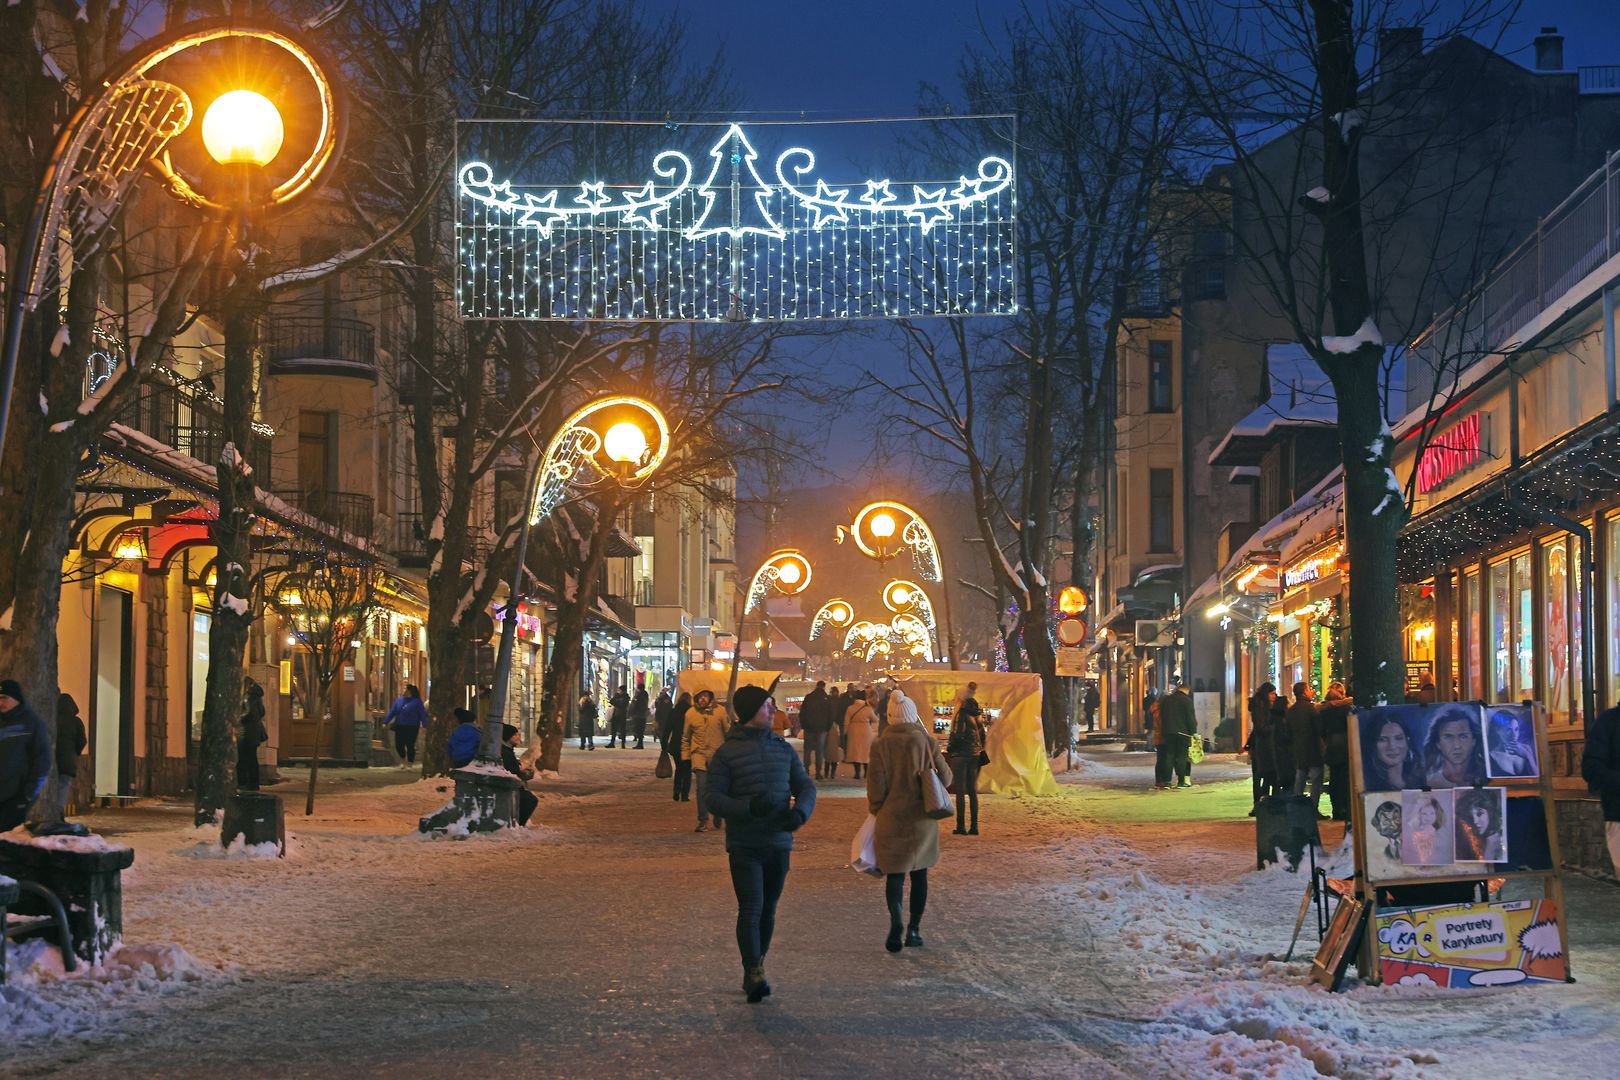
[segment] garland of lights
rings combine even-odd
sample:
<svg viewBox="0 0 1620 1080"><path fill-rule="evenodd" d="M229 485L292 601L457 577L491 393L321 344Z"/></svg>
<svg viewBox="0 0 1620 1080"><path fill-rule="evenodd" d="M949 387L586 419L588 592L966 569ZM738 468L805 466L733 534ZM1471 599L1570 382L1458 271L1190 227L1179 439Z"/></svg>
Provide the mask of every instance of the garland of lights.
<svg viewBox="0 0 1620 1080"><path fill-rule="evenodd" d="M777 154L769 177L760 167L761 155L740 124L731 123L708 149L709 167L701 182L692 155L668 148L651 156L652 178L621 186L597 180L562 186L528 186L483 160L467 160L458 168L458 294L463 315L472 318L643 320L756 320L1006 314L1016 310L1015 267L1016 198L1013 165L1008 158L987 154L971 169L944 183L904 183L886 177L838 187L816 173L816 154L800 145Z"/></svg>

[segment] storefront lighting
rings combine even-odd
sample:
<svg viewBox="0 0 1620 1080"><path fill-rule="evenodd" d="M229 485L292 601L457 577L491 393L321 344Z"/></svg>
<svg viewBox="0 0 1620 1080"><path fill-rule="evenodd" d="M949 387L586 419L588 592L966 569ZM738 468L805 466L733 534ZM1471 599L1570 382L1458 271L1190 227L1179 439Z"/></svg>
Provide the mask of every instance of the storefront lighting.
<svg viewBox="0 0 1620 1080"><path fill-rule="evenodd" d="M1296 563L1285 570L1283 574L1283 586L1289 588L1315 581L1328 574L1339 570L1339 562L1344 552L1342 544L1336 544L1331 547L1320 551Z"/></svg>
<svg viewBox="0 0 1620 1080"><path fill-rule="evenodd" d="M118 560L131 561L144 561L147 557L147 549L142 535L138 530L121 534L113 550L113 557Z"/></svg>
<svg viewBox="0 0 1620 1080"><path fill-rule="evenodd" d="M1212 619L1216 619L1226 615L1230 610L1230 605L1225 602L1219 602L1210 606L1206 614L1207 618Z"/></svg>
<svg viewBox="0 0 1620 1080"><path fill-rule="evenodd" d="M1238 591L1246 591L1249 585L1268 568L1265 564L1258 564L1251 567L1237 578L1235 584Z"/></svg>

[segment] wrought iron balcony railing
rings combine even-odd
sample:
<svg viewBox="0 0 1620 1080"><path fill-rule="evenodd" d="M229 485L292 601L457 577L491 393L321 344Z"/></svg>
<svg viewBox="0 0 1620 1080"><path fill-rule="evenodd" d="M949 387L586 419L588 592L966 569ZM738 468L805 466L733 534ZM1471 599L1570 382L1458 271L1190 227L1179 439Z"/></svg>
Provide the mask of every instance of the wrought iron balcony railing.
<svg viewBox="0 0 1620 1080"><path fill-rule="evenodd" d="M351 319L314 316L287 316L275 315L267 321L266 336L271 372L275 374L324 374L376 379L376 353L374 328L368 323Z"/></svg>

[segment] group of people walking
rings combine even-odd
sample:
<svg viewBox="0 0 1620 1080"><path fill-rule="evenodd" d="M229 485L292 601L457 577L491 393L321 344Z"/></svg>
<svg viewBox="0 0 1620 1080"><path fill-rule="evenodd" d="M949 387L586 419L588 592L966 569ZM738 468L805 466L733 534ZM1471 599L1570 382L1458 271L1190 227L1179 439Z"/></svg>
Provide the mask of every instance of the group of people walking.
<svg viewBox="0 0 1620 1080"><path fill-rule="evenodd" d="M1250 735L1243 748L1250 755L1255 813L1262 799L1285 794L1306 798L1316 812L1324 787L1329 796L1332 820L1350 821L1349 746L1349 719L1354 704L1341 681L1330 682L1320 704L1310 683L1295 682L1292 703L1282 697L1272 682L1263 683L1249 701Z"/></svg>
<svg viewBox="0 0 1620 1080"><path fill-rule="evenodd" d="M799 728L803 743L803 761L807 770L813 767L815 779L836 779L839 764L846 761L852 765L854 779L862 779L866 774L874 741L887 724L891 701L872 686L860 687L850 683L844 691L828 690L824 681L818 681L814 689L804 698L799 710Z"/></svg>
<svg viewBox="0 0 1620 1080"><path fill-rule="evenodd" d="M633 695L626 684L621 684L608 700L609 713L607 746L629 749L629 735L634 734L634 749L643 749L651 710L650 696L645 686L638 686ZM588 693L581 695L576 723L580 749L593 750L601 713L594 697Z"/></svg>
<svg viewBox="0 0 1620 1080"><path fill-rule="evenodd" d="M1168 692L1162 695L1149 691L1146 704L1156 752L1155 769L1155 790L1167 790L1192 787L1191 773L1194 742L1200 739L1194 705L1186 687L1179 679L1174 679Z"/></svg>

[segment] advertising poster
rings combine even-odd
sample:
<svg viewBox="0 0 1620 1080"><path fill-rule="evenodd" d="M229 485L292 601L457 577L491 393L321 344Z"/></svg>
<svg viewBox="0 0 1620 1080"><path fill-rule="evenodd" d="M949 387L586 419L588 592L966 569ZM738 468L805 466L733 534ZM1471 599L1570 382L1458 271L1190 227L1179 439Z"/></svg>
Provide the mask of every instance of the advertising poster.
<svg viewBox="0 0 1620 1080"><path fill-rule="evenodd" d="M1356 715L1359 728L1364 791L1385 791L1424 788L1434 789L1475 786L1487 780L1483 709L1477 704L1453 702L1434 705L1401 705L1359 710ZM1522 756L1514 759L1522 767Z"/></svg>
<svg viewBox="0 0 1620 1080"><path fill-rule="evenodd" d="M1525 900L1508 902L1467 904L1422 908L1380 910L1377 914L1377 940L1383 984L1468 988L1566 981L1567 967L1559 929L1557 907L1551 900Z"/></svg>
<svg viewBox="0 0 1620 1080"><path fill-rule="evenodd" d="M1490 778L1528 779L1539 778L1540 773L1532 707L1520 705L1493 705L1487 707L1487 718L1484 731L1486 746L1486 765Z"/></svg>
<svg viewBox="0 0 1620 1080"><path fill-rule="evenodd" d="M1403 861L1404 813L1402 792L1371 792L1363 795L1368 835L1366 843L1366 876L1369 881L1376 883L1456 874L1459 869L1453 865L1432 865L1408 864Z"/></svg>

